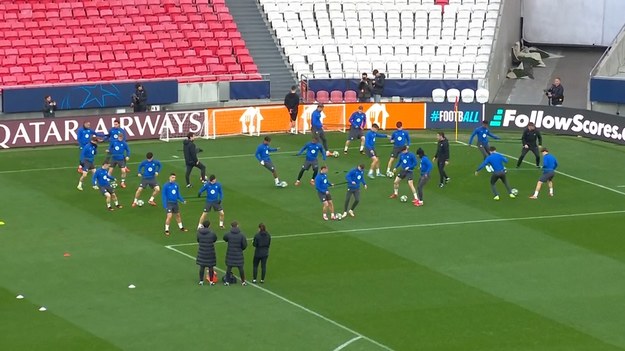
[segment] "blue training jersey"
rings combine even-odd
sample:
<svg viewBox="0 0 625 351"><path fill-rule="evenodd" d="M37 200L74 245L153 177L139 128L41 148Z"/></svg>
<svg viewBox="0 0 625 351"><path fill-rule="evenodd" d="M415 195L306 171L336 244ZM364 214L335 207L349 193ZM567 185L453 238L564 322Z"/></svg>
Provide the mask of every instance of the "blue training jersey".
<svg viewBox="0 0 625 351"><path fill-rule="evenodd" d="M94 174L92 178L92 183L95 187L95 185L102 187L106 186L110 186L110 182L115 180L115 177L109 175L108 173L108 169L98 168Z"/></svg>
<svg viewBox="0 0 625 351"><path fill-rule="evenodd" d="M365 147L371 150L375 149L375 145L376 137L385 138L389 137L387 135L378 133L372 130L369 130L365 135Z"/></svg>
<svg viewBox="0 0 625 351"><path fill-rule="evenodd" d="M108 140L112 143L114 141L118 140L119 134L123 135L123 141L127 141L127 135L124 129L120 128L112 127L108 132L107 136Z"/></svg>
<svg viewBox="0 0 625 351"><path fill-rule="evenodd" d="M357 111L351 115L349 119L350 127L352 129L364 129L366 118L366 116L363 112Z"/></svg>
<svg viewBox="0 0 625 351"><path fill-rule="evenodd" d="M397 130L393 132L391 136L391 140L393 143L395 148L406 146L410 146L410 138L409 133L402 129L403 130Z"/></svg>
<svg viewBox="0 0 625 351"><path fill-rule="evenodd" d="M399 154L399 158L395 168L400 168L404 170L408 170L413 171L416 166L417 166L418 162L416 157L414 153L408 152L403 152Z"/></svg>
<svg viewBox="0 0 625 351"><path fill-rule="evenodd" d="M488 145L488 137L492 137L494 139L500 139L499 137L492 134L488 129L488 128L482 126L475 129L471 135L469 139L469 144L471 145L474 137L477 136L478 142L480 144L484 145Z"/></svg>
<svg viewBox="0 0 625 351"><path fill-rule="evenodd" d="M270 152L274 152L278 150L275 148L271 148L268 144L262 143L257 148L255 155L258 161L271 161L270 156Z"/></svg>
<svg viewBox="0 0 625 351"><path fill-rule="evenodd" d="M484 160L477 169L477 171L481 170L483 168L488 164L489 164L493 167L493 171L496 172L501 172L505 170L505 165L508 161L507 158L500 154L495 152L494 152L484 159Z"/></svg>
<svg viewBox="0 0 625 351"><path fill-rule="evenodd" d="M420 164L420 173L422 176L425 175L429 175L433 167L431 160L425 155L421 157Z"/></svg>
<svg viewBox="0 0 625 351"><path fill-rule="evenodd" d="M223 200L223 193L221 184L218 182L212 183L207 181L198 192L198 196L201 196L203 192L207 192L206 199L207 202L217 202Z"/></svg>
<svg viewBox="0 0 625 351"><path fill-rule="evenodd" d="M556 169L558 165L557 160L554 156L550 154L546 154L543 159L543 163L542 170L543 168L543 173L548 173L556 170Z"/></svg>
<svg viewBox="0 0 625 351"><path fill-rule="evenodd" d="M347 185L348 189L359 189L361 184L366 185L364 174L364 170L361 170L357 167L352 169L346 174L345 178L347 182Z"/></svg>
<svg viewBox="0 0 625 351"><path fill-rule="evenodd" d="M97 153L97 144L90 143L83 147L83 148L81 152L81 161L87 160L93 163L95 158L95 156Z"/></svg>
<svg viewBox="0 0 625 351"><path fill-rule="evenodd" d="M167 203L185 202L180 193L180 189L178 184L174 182L167 182L162 186L162 191L163 207L167 209Z"/></svg>
<svg viewBox="0 0 625 351"><path fill-rule="evenodd" d="M130 155L130 151L128 145L125 141L113 140L109 146L109 152L113 160L120 161L125 159L125 157L129 157Z"/></svg>
<svg viewBox="0 0 625 351"><path fill-rule="evenodd" d="M321 120L321 111L320 111L316 109L316 110L312 112L311 117L311 126L314 128L318 129L322 129L323 128L323 124Z"/></svg>
<svg viewBox="0 0 625 351"><path fill-rule="evenodd" d="M156 173L161 172L160 171L162 167L160 161L152 159L153 160L149 160L145 159L147 160L142 161L138 167L138 171L139 173L143 179L151 179L155 178L156 174Z"/></svg>
<svg viewBox="0 0 625 351"><path fill-rule="evenodd" d="M95 131L90 128L88 128L80 127L76 132L77 137L77 141L80 147L82 148L86 146L86 145L90 143L92 136L96 135Z"/></svg>
<svg viewBox="0 0 625 351"><path fill-rule="evenodd" d="M297 155L301 155L305 150L306 152L306 160L308 161L312 161L316 160L319 154L321 154L324 161L326 158L325 152L322 145L318 143L308 142L297 154Z"/></svg>
<svg viewBox="0 0 625 351"><path fill-rule="evenodd" d="M326 173L320 173L316 176L315 181L315 186L316 190L320 193L326 193L331 185L331 184L328 179Z"/></svg>

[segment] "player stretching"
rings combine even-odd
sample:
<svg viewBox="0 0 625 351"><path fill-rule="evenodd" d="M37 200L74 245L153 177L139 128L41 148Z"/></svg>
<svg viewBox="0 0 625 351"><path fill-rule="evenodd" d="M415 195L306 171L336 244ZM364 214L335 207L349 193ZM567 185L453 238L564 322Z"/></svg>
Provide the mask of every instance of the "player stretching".
<svg viewBox="0 0 625 351"><path fill-rule="evenodd" d="M505 165L508 161L506 157L496 152L496 148L492 145L489 149L490 154L488 155L480 165L475 172L476 177L479 171L489 165L492 167L493 171L490 181L491 189L494 195L494 200L500 200L499 194L496 188L495 184L497 180L501 180L508 192L511 199L516 197L512 192L512 190L507 181Z"/></svg>
<svg viewBox="0 0 625 351"><path fill-rule="evenodd" d="M529 199L537 199L541 188L544 182L548 182L549 192L549 196L554 196L553 180L558 163L555 157L549 153L548 149L544 148L542 149L543 161L543 173L539 179L536 186L534 194Z"/></svg>
<svg viewBox="0 0 625 351"><path fill-rule="evenodd" d="M414 169L417 165L417 161L416 156L408 151L408 146L404 146L401 151L398 161L395 167L396 170L399 170L393 184L393 193L388 197L392 199L399 197L398 196L400 180L407 179L409 187L412 192L414 198L412 202L416 206L420 206L419 202L420 202L418 195L413 183L414 175Z"/></svg>
<svg viewBox="0 0 625 351"><path fill-rule="evenodd" d="M198 229L202 228L202 223L204 223L205 218L208 213L212 209L219 213L219 227L223 229L224 228L224 212L221 203L223 199L223 193L221 184L216 180L216 175L209 175L209 181L202 186L198 193L198 197L201 197L203 192L207 193L206 197L206 201L203 212L199 220Z"/></svg>
<svg viewBox="0 0 625 351"><path fill-rule="evenodd" d="M367 189L367 185L364 178L364 171L365 165L361 163L359 166L349 171L346 176L347 186L347 191L345 200L343 217L347 217L348 212L351 217L355 217L354 211L356 207L360 201L360 185L362 184L366 190ZM354 197L354 201L350 208L349 206L352 195Z"/></svg>
<svg viewBox="0 0 625 351"><path fill-rule="evenodd" d="M488 137L492 137L494 139L500 139L499 137L492 134L490 132L488 129L489 121L483 121L481 127L476 128L470 136L468 144L471 146L473 141L473 137L477 136L477 146L480 151L483 155L484 159L490 154L489 145L489 141ZM490 170L487 168L488 172Z"/></svg>
<svg viewBox="0 0 625 351"><path fill-rule="evenodd" d="M314 185L315 177L317 176L319 167L318 164L318 155L321 154L324 161L326 160L326 155L322 146L318 141L317 137L313 137L312 141L306 144L296 155L297 156L301 155L306 150L306 156L304 164L302 166L297 179L294 186L299 186L301 182L301 179L305 171L309 170L312 166L313 172L310 182L311 185Z"/></svg>
<svg viewBox="0 0 625 351"><path fill-rule="evenodd" d="M397 130L392 133L390 141L393 143L393 149L391 153L389 161L387 165L387 169L386 174L391 177L393 176L391 173L391 168L394 162L402 151L404 146L410 147L410 137L408 133L403 129L403 125L401 121L398 121L396 124Z"/></svg>
<svg viewBox="0 0 625 351"><path fill-rule="evenodd" d="M322 112L324 108L323 104L318 104L316 109L312 112L311 117L311 131L315 137L322 142L323 147L326 152L326 155L330 155L331 153L328 148L327 141L323 128L323 124L321 119L322 117Z"/></svg>
<svg viewBox="0 0 625 351"><path fill-rule="evenodd" d="M123 188L127 188L125 183L127 170L126 166L126 162L129 160L130 152L128 145L124 140L124 134L118 134L117 140L113 140L110 145L107 151L112 159L110 163L110 167L108 171L109 175L112 175L115 168L117 165L121 170L121 182L120 186Z"/></svg>
<svg viewBox="0 0 625 351"><path fill-rule="evenodd" d="M365 136L365 145L366 155L371 158L372 162L368 173L368 177L374 179L374 169L378 177L384 177L384 175L380 173L379 166L379 159L377 153L375 149L375 145L376 137L385 138L389 137L387 135L378 133L379 127L375 122Z"/></svg>
<svg viewBox="0 0 625 351"><path fill-rule="evenodd" d="M255 156L261 165L271 172L274 178L275 186L278 187L286 187L286 182L282 182L280 181L276 170L270 158L270 152L275 152L279 150L279 148L274 148L270 147L271 138L267 136L264 139L263 143L258 146L256 151Z"/></svg>
<svg viewBox="0 0 625 351"><path fill-rule="evenodd" d="M171 219L173 215L175 215L178 226L181 231L185 232L189 231L183 225L180 213L179 202L186 204L186 201L181 197L179 185L175 182L176 178L175 173L171 173L168 182L163 185L163 190L162 194L163 206L167 212L165 224L165 234L168 238L170 234L169 228Z"/></svg>
<svg viewBox="0 0 625 351"><path fill-rule="evenodd" d="M419 181L417 187L417 193L419 200L416 206L421 206L424 204L423 199L424 199L423 194L423 189L425 185L430 179L430 173L433 168L433 164L425 154L423 149L419 148L416 153L420 160L420 176Z"/></svg>
<svg viewBox="0 0 625 351"><path fill-rule="evenodd" d="M136 192L132 207L136 207L140 196L142 191L149 186L153 189L153 191L148 203L153 206L156 206L155 197L159 192L160 188L157 182L156 178L162 167L160 161L153 159L153 153L149 151L146 155L146 160L142 161L138 168L138 176L142 178L139 186Z"/></svg>
<svg viewBox="0 0 625 351"><path fill-rule="evenodd" d="M345 144L344 150L344 154L348 154L348 148L350 141L358 139L361 141L360 148L360 153L364 153L364 135L363 131L365 127L366 117L365 113L363 111L363 106L359 106L357 111L352 114L349 119L350 127L348 137Z"/></svg>
<svg viewBox="0 0 625 351"><path fill-rule="evenodd" d="M101 168L98 169L94 174L92 180L93 188L100 191L105 198L106 204L109 211L113 211L114 210L110 203L112 199L115 205L119 209L123 207L123 206L119 204L117 196L114 190L111 185L111 181L115 181L114 177L108 174L109 164L107 161L104 161Z"/></svg>
<svg viewBox="0 0 625 351"><path fill-rule="evenodd" d="M328 220L328 217L326 213L328 210L330 213L330 219L335 220L334 207L333 202L329 191L329 187L334 185L328 181L327 174L327 166L323 165L320 169L320 172L315 179L315 187L317 191L318 196L323 205L322 210L322 216L324 220Z"/></svg>
<svg viewBox="0 0 625 351"><path fill-rule="evenodd" d="M95 173L94 160L97 153L97 136L93 135L90 142L83 147L81 151L80 166L79 171L80 169L81 175L77 187L78 190L83 191L83 181L86 177L89 171Z"/></svg>

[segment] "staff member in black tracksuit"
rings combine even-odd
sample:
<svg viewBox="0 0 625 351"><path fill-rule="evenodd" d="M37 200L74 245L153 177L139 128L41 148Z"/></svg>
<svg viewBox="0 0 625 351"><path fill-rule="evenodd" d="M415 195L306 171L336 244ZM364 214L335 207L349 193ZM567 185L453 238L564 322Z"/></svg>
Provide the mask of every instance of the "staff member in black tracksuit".
<svg viewBox="0 0 625 351"><path fill-rule="evenodd" d="M539 148L542 143L542 137L540 131L537 130L534 123L530 122L527 127L524 131L521 138L522 144L523 146L521 154L518 159L516 167L520 167L521 163L528 152L531 151L535 155L536 163L536 167L540 167L540 159Z"/></svg>
<svg viewBox="0 0 625 351"><path fill-rule="evenodd" d="M196 263L200 266L199 275L199 285L203 285L206 267L208 268L210 285L214 285L213 279L214 275L214 268L216 264L215 242L217 241L217 236L210 228L210 221L206 220L198 230L197 233L198 251L196 259Z"/></svg>
<svg viewBox="0 0 625 351"><path fill-rule="evenodd" d="M261 268L261 278L260 283L264 283L265 278L266 274L266 266L269 254L269 249L271 242L271 235L267 231L265 226L262 222L259 226L259 232L254 236L252 244L255 248L254 256L253 261L253 283L257 283L258 266L260 262Z"/></svg>
<svg viewBox="0 0 625 351"><path fill-rule="evenodd" d="M550 88L545 91L550 103L550 105L554 106L558 106L562 105L564 98L564 89L562 85L561 86L561 81L559 77L554 79L554 82Z"/></svg>
<svg viewBox="0 0 625 351"><path fill-rule="evenodd" d="M296 127L296 122L298 114L298 110L300 99L299 95L296 92L297 86L293 85L290 92L286 95L284 100L284 104L288 111L290 116L290 133L295 135Z"/></svg>
<svg viewBox="0 0 625 351"><path fill-rule="evenodd" d="M135 86L136 89L131 98L131 107L133 107L135 112L147 112L147 93L145 89L142 84L138 83Z"/></svg>
<svg viewBox="0 0 625 351"><path fill-rule="evenodd" d="M439 187L444 187L444 184L449 183L450 179L447 175L444 169L448 163L450 156L450 152L448 139L445 136L444 132L439 132L437 135L438 142L437 145L437 150L434 158L437 162L439 174Z"/></svg>
<svg viewBox="0 0 625 351"><path fill-rule="evenodd" d="M194 142L194 133L190 132L187 135L187 139L183 143L183 149L186 167L185 179L186 181L186 187L189 188L192 186L190 182L190 175L193 168L196 167L201 170L201 181L204 182L206 181L206 168L199 160L197 156L198 153L204 150L197 148Z"/></svg>

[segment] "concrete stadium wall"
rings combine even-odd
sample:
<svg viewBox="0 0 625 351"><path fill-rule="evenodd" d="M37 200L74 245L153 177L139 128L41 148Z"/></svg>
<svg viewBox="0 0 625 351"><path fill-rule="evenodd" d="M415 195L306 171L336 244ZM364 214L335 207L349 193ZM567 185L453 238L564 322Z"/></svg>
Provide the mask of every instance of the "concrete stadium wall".
<svg viewBox="0 0 625 351"><path fill-rule="evenodd" d="M499 16L496 35L493 44L487 77L484 86L489 90L491 99L494 98L506 79L506 75L512 63L511 49L515 42L519 41L521 37L521 27L520 23L521 15L521 5L519 1L502 1Z"/></svg>
<svg viewBox="0 0 625 351"><path fill-rule="evenodd" d="M623 26L610 46L599 61L597 65L592 71L590 75L589 86L589 90L588 109L595 111L619 115L622 108L622 104L605 102L591 101L590 97L591 93L591 82L593 78L602 78L619 79L625 81L625 26Z"/></svg>

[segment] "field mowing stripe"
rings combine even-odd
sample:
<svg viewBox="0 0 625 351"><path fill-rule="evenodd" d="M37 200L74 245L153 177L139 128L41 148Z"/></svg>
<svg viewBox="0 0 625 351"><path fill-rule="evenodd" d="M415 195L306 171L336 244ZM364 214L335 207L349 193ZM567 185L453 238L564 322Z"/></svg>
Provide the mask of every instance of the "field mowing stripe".
<svg viewBox="0 0 625 351"><path fill-rule="evenodd" d="M334 351L339 351L343 349L352 343L362 338L361 336L358 336L351 339L340 345L336 348L335 347Z"/></svg>
<svg viewBox="0 0 625 351"><path fill-rule="evenodd" d="M625 195L625 192L620 191L591 181L587 180L556 170L555 173L560 174L566 177L591 185L622 195ZM512 159L518 160L518 158L508 154L500 153L503 155ZM458 143L465 145L470 145L461 141L455 141ZM531 162L527 161L523 161L523 163L534 165Z"/></svg>
<svg viewBox="0 0 625 351"><path fill-rule="evenodd" d="M360 232L379 231L399 229L430 227L436 227L462 225L480 224L485 223L495 223L521 221L533 220L565 218L587 216L596 216L616 214L625 214L625 210L615 210L613 211L592 212L582 213L577 213L553 215L535 216L524 217L502 218L475 220L447 222L414 224L392 226L374 227L355 229L324 231L272 236L272 239L287 238L315 236L348 233ZM192 243L186 243L169 245L166 247L176 247L197 245L197 241ZM248 241L252 241L251 237Z"/></svg>
<svg viewBox="0 0 625 351"><path fill-rule="evenodd" d="M6 170L0 171L0 174L8 174L26 172L52 171L61 170L76 169L78 166L66 166L62 167L38 168L15 170ZM249 157L250 159L254 159L254 153L248 153L246 154L214 156L199 157L200 160L210 160L217 159L236 158ZM272 153L272 155L287 155L289 154L294 155L300 150L295 150L291 151L280 151ZM159 160L162 163L176 162L180 162L185 161L174 155L171 156L175 159ZM434 142L421 142L419 143L413 143L413 145L431 144ZM138 162L127 162L128 165L139 165L142 161ZM379 145L379 147L391 147L392 143L387 145ZM355 150L359 148L358 146L348 148Z"/></svg>
<svg viewBox="0 0 625 351"><path fill-rule="evenodd" d="M304 311L348 332L356 336L356 338L349 340L352 342L358 339L364 339L388 351L394 351L393 349L370 338L360 333L359 333L348 327L306 307L288 299L267 289L255 284L247 285L256 288L270 295ZM175 248L171 245L167 245L166 248L188 258L195 260L195 257ZM225 270L215 267L215 269L225 274Z"/></svg>

